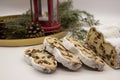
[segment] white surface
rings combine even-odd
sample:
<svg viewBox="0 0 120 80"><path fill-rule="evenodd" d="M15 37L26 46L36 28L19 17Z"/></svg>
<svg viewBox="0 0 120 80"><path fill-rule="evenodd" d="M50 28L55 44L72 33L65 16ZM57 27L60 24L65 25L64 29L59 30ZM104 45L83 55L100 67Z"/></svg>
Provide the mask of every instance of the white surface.
<svg viewBox="0 0 120 80"><path fill-rule="evenodd" d="M0 80L120 80L120 70L115 70L107 66L105 66L104 71L100 72L96 71L94 71L90 69L83 67L78 71L76 72L71 72L64 69L60 67L59 67L55 73L51 74L45 74L37 71L32 67L25 63L23 56L24 50L28 48L29 47L0 47ZM116 23L120 22L120 10L119 3L120 5L120 0L74 0L74 6L75 8L85 10L95 15L96 18L99 19L102 24L109 24ZM19 14L23 13L24 12L28 9L29 9L29 0L0 0L0 16L6 15Z"/></svg>
<svg viewBox="0 0 120 80"><path fill-rule="evenodd" d="M25 49L29 48L27 47L0 47L0 80L49 80L47 79L52 80L120 80L119 74L120 76L120 70L114 70L111 68L107 66L105 66L104 71L100 72L96 71L94 71L85 67L82 67L79 71L75 72L71 72L66 70L63 68L59 67L55 73L51 74L45 74L40 72L36 70L31 66L28 65L24 60L23 54Z"/></svg>

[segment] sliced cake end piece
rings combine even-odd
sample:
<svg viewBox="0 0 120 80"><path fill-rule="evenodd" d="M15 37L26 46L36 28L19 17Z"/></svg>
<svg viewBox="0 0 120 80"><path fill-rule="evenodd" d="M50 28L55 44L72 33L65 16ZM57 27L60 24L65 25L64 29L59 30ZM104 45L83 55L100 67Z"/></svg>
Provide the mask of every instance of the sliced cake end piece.
<svg viewBox="0 0 120 80"><path fill-rule="evenodd" d="M92 49L96 51L97 55L101 57L108 65L115 69L119 69L120 67L120 36L119 38L120 34L118 34L118 33L120 29L117 27L118 28L109 27L107 27L112 29L105 29L107 28L100 29L96 27L91 27L91 28L88 33L86 40L86 42Z"/></svg>

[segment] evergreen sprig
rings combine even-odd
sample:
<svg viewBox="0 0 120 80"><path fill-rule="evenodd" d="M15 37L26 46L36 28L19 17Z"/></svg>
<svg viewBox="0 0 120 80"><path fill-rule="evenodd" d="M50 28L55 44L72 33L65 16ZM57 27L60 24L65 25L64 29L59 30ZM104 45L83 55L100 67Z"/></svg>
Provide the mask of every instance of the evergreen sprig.
<svg viewBox="0 0 120 80"><path fill-rule="evenodd" d="M60 10L61 24L63 28L63 29L67 29L67 30L72 32L74 34L72 36L75 38L84 40L83 39L85 38L87 31L83 30L82 27L87 26L85 25L90 26L99 24L99 20L95 20L93 15L87 12L86 11L73 9L73 4L72 6L73 1L71 0L67 0L65 1L60 3Z"/></svg>
<svg viewBox="0 0 120 80"><path fill-rule="evenodd" d="M5 23L5 27L7 30L7 34L6 32L7 39L21 39L25 38L26 32L27 32L26 27L30 25L31 24L31 20L29 15L21 15L21 16L15 19L9 21Z"/></svg>

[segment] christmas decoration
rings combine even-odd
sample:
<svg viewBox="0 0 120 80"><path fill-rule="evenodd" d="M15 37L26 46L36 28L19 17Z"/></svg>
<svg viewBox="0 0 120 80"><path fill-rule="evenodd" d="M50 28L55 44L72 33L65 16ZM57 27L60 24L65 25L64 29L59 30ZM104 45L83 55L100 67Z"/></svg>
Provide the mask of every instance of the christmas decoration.
<svg viewBox="0 0 120 80"><path fill-rule="evenodd" d="M50 12L49 11L53 11L53 8L49 9L51 10L47 10L49 12L42 13L41 11L40 13L45 15L41 16L36 16L32 14L31 10L32 10L33 10L33 5L31 5L31 8L32 9L27 11L21 15L17 17L4 20L4 28L2 23L1 25L0 28L0 33L2 36L1 35L0 39L19 39L34 38L48 35L53 34L55 34L61 31L68 30L66 31L70 31L74 34L72 36L75 38L83 40L86 36L87 31L83 30L82 27L87 25L89 26L93 25L97 25L99 22L99 21L94 19L94 16L90 14L85 11L77 10L73 9L72 2L72 0L67 0L65 1L60 3L60 7L60 11L57 10L59 10L57 6L56 12L57 11L60 12L60 14L55 12L52 13ZM52 18L46 20L46 17L48 18L52 15L49 14L57 14L53 16L52 17ZM56 1L58 2L58 0L55 0L55 4L56 3L55 5L59 5ZM51 2L51 0L47 2L50 4ZM36 8L34 9L38 9L38 10L40 9ZM34 6L36 7L35 3ZM34 13L38 14L37 12ZM32 20L31 18L32 15ZM53 22L50 21L52 20ZM60 27L61 24L61 29ZM45 19L43 19L44 17ZM52 7L52 4L51 5ZM40 8L40 5L39 6ZM52 26L49 26L50 25Z"/></svg>
<svg viewBox="0 0 120 80"><path fill-rule="evenodd" d="M26 35L27 38L35 38L40 37L45 35L44 32L44 30L40 28L39 24L34 24L33 22L30 26L26 27L27 32Z"/></svg>
<svg viewBox="0 0 120 80"><path fill-rule="evenodd" d="M59 8L59 0L30 0L31 4L30 2L31 6L31 10L33 22L38 24L42 26L40 27L46 32L44 33L49 33L58 31L60 29L61 25L60 21Z"/></svg>

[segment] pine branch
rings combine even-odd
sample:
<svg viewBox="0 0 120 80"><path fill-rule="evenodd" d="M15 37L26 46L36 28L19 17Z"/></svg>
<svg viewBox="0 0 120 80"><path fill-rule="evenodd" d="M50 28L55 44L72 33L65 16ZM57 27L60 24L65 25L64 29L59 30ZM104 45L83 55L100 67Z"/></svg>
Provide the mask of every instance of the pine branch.
<svg viewBox="0 0 120 80"><path fill-rule="evenodd" d="M90 26L94 25L98 25L99 24L99 20L95 20L93 15L87 12L86 11L73 9L72 0L67 0L61 3L60 4L60 10L61 24L63 29L66 29L72 32L73 33L73 37L80 39L84 40L83 39L85 38L87 31L86 31L81 28L87 25L90 27Z"/></svg>

